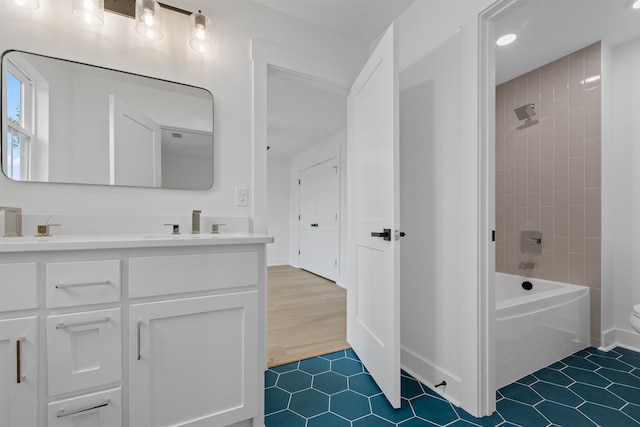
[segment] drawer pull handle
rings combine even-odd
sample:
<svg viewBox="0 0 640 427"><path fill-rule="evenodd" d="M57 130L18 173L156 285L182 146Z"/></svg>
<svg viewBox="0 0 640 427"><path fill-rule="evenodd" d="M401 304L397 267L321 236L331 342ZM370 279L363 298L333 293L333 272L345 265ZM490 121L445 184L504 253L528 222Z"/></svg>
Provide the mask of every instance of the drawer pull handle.
<svg viewBox="0 0 640 427"><path fill-rule="evenodd" d="M142 321L138 321L137 324L137 360L141 360L141 325Z"/></svg>
<svg viewBox="0 0 640 427"><path fill-rule="evenodd" d="M76 287L97 286L105 285L109 285L111 284L109 280L105 280L107 281L97 282L75 283L66 284L62 283L59 284L54 287L57 289L63 289Z"/></svg>
<svg viewBox="0 0 640 427"><path fill-rule="evenodd" d="M21 337L16 340L16 383L19 384L25 379L22 375L21 363L22 343L25 339L25 337Z"/></svg>
<svg viewBox="0 0 640 427"><path fill-rule="evenodd" d="M57 418L60 418L76 414L93 410L101 408L106 406L110 404L110 399L105 400L101 403L84 408L75 409L67 411L63 409L58 411L57 416Z"/></svg>
<svg viewBox="0 0 640 427"><path fill-rule="evenodd" d="M76 322L72 323L60 323L56 325L56 329L62 329L80 326L109 322L110 318L106 316L106 318L92 320Z"/></svg>

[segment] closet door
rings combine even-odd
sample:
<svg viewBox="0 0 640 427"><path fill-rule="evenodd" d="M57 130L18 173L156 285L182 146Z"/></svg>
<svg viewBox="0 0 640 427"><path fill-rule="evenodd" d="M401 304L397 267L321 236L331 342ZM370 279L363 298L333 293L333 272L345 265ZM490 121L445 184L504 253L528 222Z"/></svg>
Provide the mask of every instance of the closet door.
<svg viewBox="0 0 640 427"><path fill-rule="evenodd" d="M338 159L334 157L326 161L300 172L300 191L299 195L300 207L300 255L299 259L300 267L311 272L335 281L338 277L339 268L338 264L339 256L339 180Z"/></svg>

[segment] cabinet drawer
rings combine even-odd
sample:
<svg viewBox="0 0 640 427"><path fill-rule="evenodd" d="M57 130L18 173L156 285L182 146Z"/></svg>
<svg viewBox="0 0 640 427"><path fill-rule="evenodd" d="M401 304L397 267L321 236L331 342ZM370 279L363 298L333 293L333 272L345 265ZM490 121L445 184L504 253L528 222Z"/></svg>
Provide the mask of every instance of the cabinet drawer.
<svg viewBox="0 0 640 427"><path fill-rule="evenodd" d="M118 427L122 425L121 389L117 388L63 400L51 402L48 406L47 426L51 427Z"/></svg>
<svg viewBox="0 0 640 427"><path fill-rule="evenodd" d="M19 263L17 264L4 264L0 265L0 312L27 309L37 308L38 305L37 296L36 263Z"/></svg>
<svg viewBox="0 0 640 427"><path fill-rule="evenodd" d="M53 395L116 382L121 380L121 317L120 308L101 310L79 313L51 316L47 318L48 384L49 395Z"/></svg>
<svg viewBox="0 0 640 427"><path fill-rule="evenodd" d="M245 286L254 286L258 284L258 252L229 253L131 258L129 262L129 297L133 298L162 295Z"/></svg>
<svg viewBox="0 0 640 427"><path fill-rule="evenodd" d="M115 302L120 301L121 277L120 260L105 260L103 261L92 261L61 263L51 263L46 265L46 303L48 308L64 307L82 305Z"/></svg>

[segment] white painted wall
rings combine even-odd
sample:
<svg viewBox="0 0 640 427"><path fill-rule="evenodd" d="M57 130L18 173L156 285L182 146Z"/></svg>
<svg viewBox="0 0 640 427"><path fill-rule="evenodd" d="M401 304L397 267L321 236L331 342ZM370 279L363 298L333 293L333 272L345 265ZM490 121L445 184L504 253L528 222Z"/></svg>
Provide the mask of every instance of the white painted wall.
<svg viewBox="0 0 640 427"><path fill-rule="evenodd" d="M252 207L235 207L235 186L251 187L252 181L252 116L250 39L263 39L302 52L310 52L341 66L344 75L355 75L367 50L367 46L313 28L286 15L244 0L175 0L171 4L190 10L200 9L212 17L213 22L214 52L204 56L189 48L186 28L189 19L181 14L165 13L165 37L157 42L144 40L135 32L133 20L105 12L105 26L98 28L88 28L70 13L70 5L65 2L43 1L39 9L33 11L20 8L10 1L0 2L0 51L18 49L136 73L206 88L214 95L214 112L215 168L213 189L206 191L194 191L67 185L14 183L0 176L0 204L4 206L21 206L24 214L80 214L149 215L154 214L189 215L193 209L202 209L203 215L250 216ZM363 56L352 55L353 49L362 49Z"/></svg>
<svg viewBox="0 0 640 427"><path fill-rule="evenodd" d="M603 130L602 153L602 288L602 310L603 344L605 348L621 345L640 351L640 337L630 326L628 321L633 304L640 304L640 211L640 148L637 143L640 138L640 122L636 119L640 114L640 83L637 78L640 71L640 38L614 48L607 46L603 49Z"/></svg>
<svg viewBox="0 0 640 427"><path fill-rule="evenodd" d="M347 208L347 187L346 154L347 136L346 129L343 129L323 141L292 157L290 163L289 175L290 195L289 212L290 224L289 233L290 237L289 252L289 264L295 267L299 266L298 260L299 240L298 216L299 212L299 190L298 181L301 171L334 157L339 158L340 188L340 270L337 283L345 288L348 278L349 263L347 256L347 230L346 226L347 222L346 212Z"/></svg>
<svg viewBox="0 0 640 427"><path fill-rule="evenodd" d="M289 166L290 162L289 158L277 156L273 156L268 153L268 180L267 195L268 203L267 234L274 237L274 243L267 246L267 259L268 265L289 265L290 231L290 170Z"/></svg>

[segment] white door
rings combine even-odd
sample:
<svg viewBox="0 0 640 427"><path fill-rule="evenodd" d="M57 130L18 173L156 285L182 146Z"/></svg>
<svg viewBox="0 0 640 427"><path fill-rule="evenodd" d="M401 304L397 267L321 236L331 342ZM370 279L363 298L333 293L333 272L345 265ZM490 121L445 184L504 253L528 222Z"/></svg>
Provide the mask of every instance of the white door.
<svg viewBox="0 0 640 427"><path fill-rule="evenodd" d="M400 333L399 244L394 234L399 226L398 111L397 28L393 23L381 40L353 85L348 100L348 147L350 238L351 282L348 290L347 319L347 339L393 407L400 408ZM382 234L385 229L389 234L388 238L372 236L372 232Z"/></svg>
<svg viewBox="0 0 640 427"><path fill-rule="evenodd" d="M129 366L130 372L129 425L137 427L190 426L225 426L257 416L257 396L255 392L258 383L256 368L258 364L258 291L247 292L164 301L132 305L130 309L130 349Z"/></svg>
<svg viewBox="0 0 640 427"><path fill-rule="evenodd" d="M38 344L37 329L37 317L32 317L4 320L0 321L0 426L14 427L31 426L37 426L37 393L38 389L37 384L38 373L37 348Z"/></svg>
<svg viewBox="0 0 640 427"><path fill-rule="evenodd" d="M161 187L161 130L160 125L139 111L133 108L117 97L110 95L109 100L110 116L110 184L115 185Z"/></svg>
<svg viewBox="0 0 640 427"><path fill-rule="evenodd" d="M338 159L335 157L302 171L300 177L299 197L300 209L299 229L300 237L300 255L299 259L300 267L336 282L339 270L338 262L339 256L339 202L340 198L339 189Z"/></svg>

